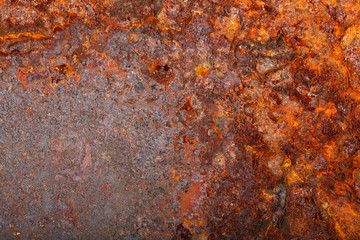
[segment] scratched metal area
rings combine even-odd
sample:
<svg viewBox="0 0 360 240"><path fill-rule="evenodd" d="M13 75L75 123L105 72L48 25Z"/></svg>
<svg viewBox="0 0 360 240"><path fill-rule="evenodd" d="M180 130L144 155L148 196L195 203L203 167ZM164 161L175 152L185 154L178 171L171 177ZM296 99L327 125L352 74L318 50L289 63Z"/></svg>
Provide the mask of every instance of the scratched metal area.
<svg viewBox="0 0 360 240"><path fill-rule="evenodd" d="M0 239L174 239L187 240L238 239L250 240L281 239L360 239L360 22L360 5L358 1L337 0L223 0L0 0Z"/></svg>

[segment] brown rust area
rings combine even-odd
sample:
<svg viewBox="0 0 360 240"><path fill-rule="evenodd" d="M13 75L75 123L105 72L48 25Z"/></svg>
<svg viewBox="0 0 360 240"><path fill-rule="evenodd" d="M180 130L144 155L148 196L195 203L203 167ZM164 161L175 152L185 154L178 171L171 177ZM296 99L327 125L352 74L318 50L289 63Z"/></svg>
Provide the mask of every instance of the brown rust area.
<svg viewBox="0 0 360 240"><path fill-rule="evenodd" d="M0 239L276 239L360 239L360 59L360 26L358 22L360 5L357 1L343 0L294 1L194 0L33 0L0 0Z"/></svg>

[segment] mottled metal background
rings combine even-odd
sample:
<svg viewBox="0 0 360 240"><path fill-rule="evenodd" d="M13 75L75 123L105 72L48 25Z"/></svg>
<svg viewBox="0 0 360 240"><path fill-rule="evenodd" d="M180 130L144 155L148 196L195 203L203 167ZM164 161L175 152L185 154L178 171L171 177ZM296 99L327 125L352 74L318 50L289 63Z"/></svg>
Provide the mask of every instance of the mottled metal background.
<svg viewBox="0 0 360 240"><path fill-rule="evenodd" d="M360 5L358 1L304 0L289 1L187 0L0 0L0 239L324 239L360 239L360 104L359 74L360 70Z"/></svg>

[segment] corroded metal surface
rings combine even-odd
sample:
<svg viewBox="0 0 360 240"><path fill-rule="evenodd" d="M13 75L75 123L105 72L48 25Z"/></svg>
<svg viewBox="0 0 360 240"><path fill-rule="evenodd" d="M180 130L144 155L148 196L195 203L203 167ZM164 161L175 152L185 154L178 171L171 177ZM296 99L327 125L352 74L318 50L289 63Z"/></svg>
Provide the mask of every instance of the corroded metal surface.
<svg viewBox="0 0 360 240"><path fill-rule="evenodd" d="M359 83L360 65L360 3L348 0L287 1L189 0L33 0L1 0L0 8L0 239L360 239L360 233L360 87Z"/></svg>

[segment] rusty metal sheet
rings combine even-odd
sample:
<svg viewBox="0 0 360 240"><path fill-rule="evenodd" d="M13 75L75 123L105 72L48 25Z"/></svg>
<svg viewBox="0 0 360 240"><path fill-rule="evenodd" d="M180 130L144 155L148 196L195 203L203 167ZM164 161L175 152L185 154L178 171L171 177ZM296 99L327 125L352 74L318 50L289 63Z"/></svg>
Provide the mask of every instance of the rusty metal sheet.
<svg viewBox="0 0 360 240"><path fill-rule="evenodd" d="M132 0L0 0L0 239L264 239L360 239L360 80L360 5L358 1L333 0L255 0Z"/></svg>

